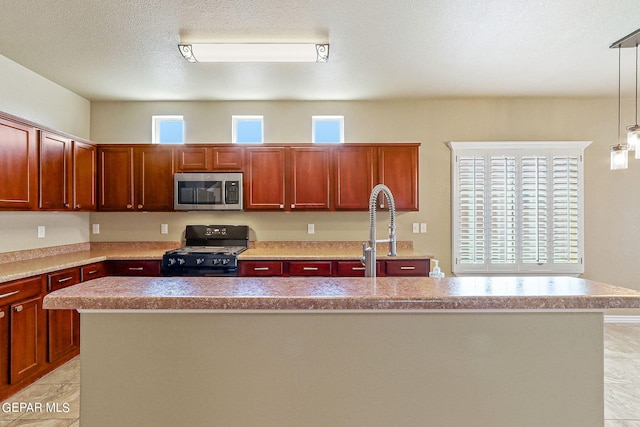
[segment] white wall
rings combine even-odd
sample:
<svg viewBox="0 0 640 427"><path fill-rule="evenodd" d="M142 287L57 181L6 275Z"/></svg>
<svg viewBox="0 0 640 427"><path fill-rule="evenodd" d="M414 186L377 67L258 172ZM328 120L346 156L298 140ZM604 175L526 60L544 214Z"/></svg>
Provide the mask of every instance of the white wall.
<svg viewBox="0 0 640 427"><path fill-rule="evenodd" d="M420 211L401 214L398 223L400 240L414 240L414 246L439 258L444 271L450 274L451 258L450 186L450 151L446 145L448 141L501 140L577 140L594 141L585 153L586 269L584 277L639 289L636 255L639 248L640 223L635 219L640 209L640 188L632 184L640 181L640 162L631 164L630 170L613 172L608 169L609 146L616 140L617 100L608 98L484 98L480 99L434 99L338 102L281 101L277 102L93 102L91 114L91 138L98 143L128 142L149 142L151 138L151 114L180 114L185 115L187 142L228 142L231 138L231 114L263 114L265 119L265 140L269 142L310 142L311 114L343 114L345 118L345 138L347 142L387 142L416 141L422 143L420 154ZM100 222L103 232L91 240L176 240L186 223L223 222L250 224L259 240L367 240L368 216L364 213L244 213L239 214L115 214L99 213L91 214L91 222ZM623 122L633 121L633 100L623 102ZM411 222L427 222L428 234L411 234ZM161 222L170 223L170 234L164 237L158 233ZM306 235L306 225L309 221L316 224L316 235ZM384 232L385 215L379 215L380 233Z"/></svg>
<svg viewBox="0 0 640 427"><path fill-rule="evenodd" d="M62 131L85 139L89 138L90 105L89 101L0 55L0 111L5 112L50 128ZM0 212L0 252L7 252L68 244L87 242L89 237L88 233L89 213L9 212ZM37 239L37 225L45 225L47 233L44 239Z"/></svg>

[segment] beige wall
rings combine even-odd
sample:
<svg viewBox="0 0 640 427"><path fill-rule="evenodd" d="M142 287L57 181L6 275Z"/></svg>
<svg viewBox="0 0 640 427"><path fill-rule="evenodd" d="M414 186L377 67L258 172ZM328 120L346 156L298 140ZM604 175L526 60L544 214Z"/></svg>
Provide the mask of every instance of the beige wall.
<svg viewBox="0 0 640 427"><path fill-rule="evenodd" d="M20 117L50 128L88 139L89 135L90 104L88 100L77 95L0 55L0 111ZM7 252L44 247L87 242L89 238L88 230L89 214L34 212L0 212L0 252ZM46 227L45 239L37 239L37 228L40 224Z"/></svg>
<svg viewBox="0 0 640 427"><path fill-rule="evenodd" d="M631 164L630 170L613 172L608 169L609 147L616 139L617 104L615 99L597 98L488 98L484 99L446 99L334 102L281 101L277 102L93 102L91 114L91 138L98 143L129 142L149 142L151 138L151 114L184 114L186 122L186 133L188 142L228 142L231 137L231 114L263 114L265 118L265 140L269 142L298 142L310 140L310 116L316 114L343 114L345 118L345 138L347 142L386 142L417 141L422 143L420 154L420 212L401 213L398 223L400 240L414 240L414 246L439 258L444 271L450 273L451 260L450 181L450 151L446 145L448 141L499 140L579 140L594 141L585 153L586 187L586 254L586 271L584 277L639 289L635 256L639 248L640 223L635 219L640 206L639 189L629 183L640 181L640 162ZM101 223L102 233L91 240L176 240L187 223L221 223L225 222L250 224L258 240L367 240L368 216L364 213L250 213L92 214L91 221ZM633 121L633 102L624 101L622 122ZM411 234L412 222L427 222L428 234ZM158 234L162 222L170 225L170 234L165 236ZM316 235L306 235L306 223L316 223ZM383 213L379 218L379 234L383 232L387 218Z"/></svg>

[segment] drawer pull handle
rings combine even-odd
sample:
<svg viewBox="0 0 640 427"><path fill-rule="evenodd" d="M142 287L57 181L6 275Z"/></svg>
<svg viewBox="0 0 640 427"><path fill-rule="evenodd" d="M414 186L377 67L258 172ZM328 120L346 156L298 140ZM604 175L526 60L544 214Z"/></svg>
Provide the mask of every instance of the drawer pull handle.
<svg viewBox="0 0 640 427"><path fill-rule="evenodd" d="M365 267L352 267L352 271L361 271L365 270Z"/></svg>
<svg viewBox="0 0 640 427"><path fill-rule="evenodd" d="M5 313L4 311L0 311L0 319L4 318L5 317Z"/></svg>
<svg viewBox="0 0 640 427"><path fill-rule="evenodd" d="M400 270L414 270L417 268L414 266L402 266L401 265Z"/></svg>
<svg viewBox="0 0 640 427"><path fill-rule="evenodd" d="M21 305L19 305L15 307L14 310L16 312L21 312L23 310L23 306Z"/></svg>
<svg viewBox="0 0 640 427"><path fill-rule="evenodd" d="M254 271L269 271L269 267L254 267Z"/></svg>
<svg viewBox="0 0 640 427"><path fill-rule="evenodd" d="M92 275L98 273L98 270L92 270L87 273L90 275Z"/></svg>
<svg viewBox="0 0 640 427"><path fill-rule="evenodd" d="M21 291L17 290L12 292L11 292L0 295L0 298L3 298L11 296L19 293Z"/></svg>
<svg viewBox="0 0 640 427"><path fill-rule="evenodd" d="M58 283L62 283L66 282L70 280L72 280L73 277L66 277L68 278L63 278L58 280Z"/></svg>
<svg viewBox="0 0 640 427"><path fill-rule="evenodd" d="M129 267L128 270L133 271L143 271L144 269L144 267Z"/></svg>
<svg viewBox="0 0 640 427"><path fill-rule="evenodd" d="M318 271L318 267L303 267L303 270L306 271Z"/></svg>

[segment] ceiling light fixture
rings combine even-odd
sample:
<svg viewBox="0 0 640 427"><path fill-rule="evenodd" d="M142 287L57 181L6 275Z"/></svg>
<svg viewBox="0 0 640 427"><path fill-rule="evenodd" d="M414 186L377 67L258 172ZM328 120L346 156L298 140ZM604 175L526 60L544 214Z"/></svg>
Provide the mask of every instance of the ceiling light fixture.
<svg viewBox="0 0 640 427"><path fill-rule="evenodd" d="M638 125L638 46L640 43L640 28L632 33L613 43L610 47L619 49L618 68L618 126L617 131L618 137L617 144L610 147L610 170L628 169L628 151L635 150L635 158L640 158L640 125ZM636 113L635 124L626 128L628 132L625 145L620 140L621 116L621 48L636 48L636 61L635 65L636 77Z"/></svg>
<svg viewBox="0 0 640 427"><path fill-rule="evenodd" d="M178 44L179 49L184 58L190 62L327 62L329 53L329 44L299 43L291 43L287 44L277 43L221 44L223 43L199 44Z"/></svg>

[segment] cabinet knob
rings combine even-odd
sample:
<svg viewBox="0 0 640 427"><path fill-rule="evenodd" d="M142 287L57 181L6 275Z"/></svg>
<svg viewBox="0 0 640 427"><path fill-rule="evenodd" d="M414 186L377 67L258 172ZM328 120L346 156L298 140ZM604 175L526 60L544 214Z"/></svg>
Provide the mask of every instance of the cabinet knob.
<svg viewBox="0 0 640 427"><path fill-rule="evenodd" d="M295 209L295 204L291 204L291 208L294 209Z"/></svg>
<svg viewBox="0 0 640 427"><path fill-rule="evenodd" d="M69 203L65 203L64 206L65 208L69 208L70 206L70 204Z"/></svg>
<svg viewBox="0 0 640 427"><path fill-rule="evenodd" d="M281 204L279 205L280 209L284 209L284 204Z"/></svg>
<svg viewBox="0 0 640 427"><path fill-rule="evenodd" d="M142 203L141 205L140 203L138 206L138 209L142 209L143 207Z"/></svg>
<svg viewBox="0 0 640 427"><path fill-rule="evenodd" d="M0 319L4 318L5 317L5 313L4 311L0 311Z"/></svg>
<svg viewBox="0 0 640 427"><path fill-rule="evenodd" d="M21 312L23 310L23 306L21 305L17 305L19 306L15 306L14 311L17 312Z"/></svg>
<svg viewBox="0 0 640 427"><path fill-rule="evenodd" d="M81 207L80 203L79 205L78 203L75 207L76 209L80 209Z"/></svg>
<svg viewBox="0 0 640 427"><path fill-rule="evenodd" d="M127 209L131 209L134 207L130 204L127 204L126 207Z"/></svg>

